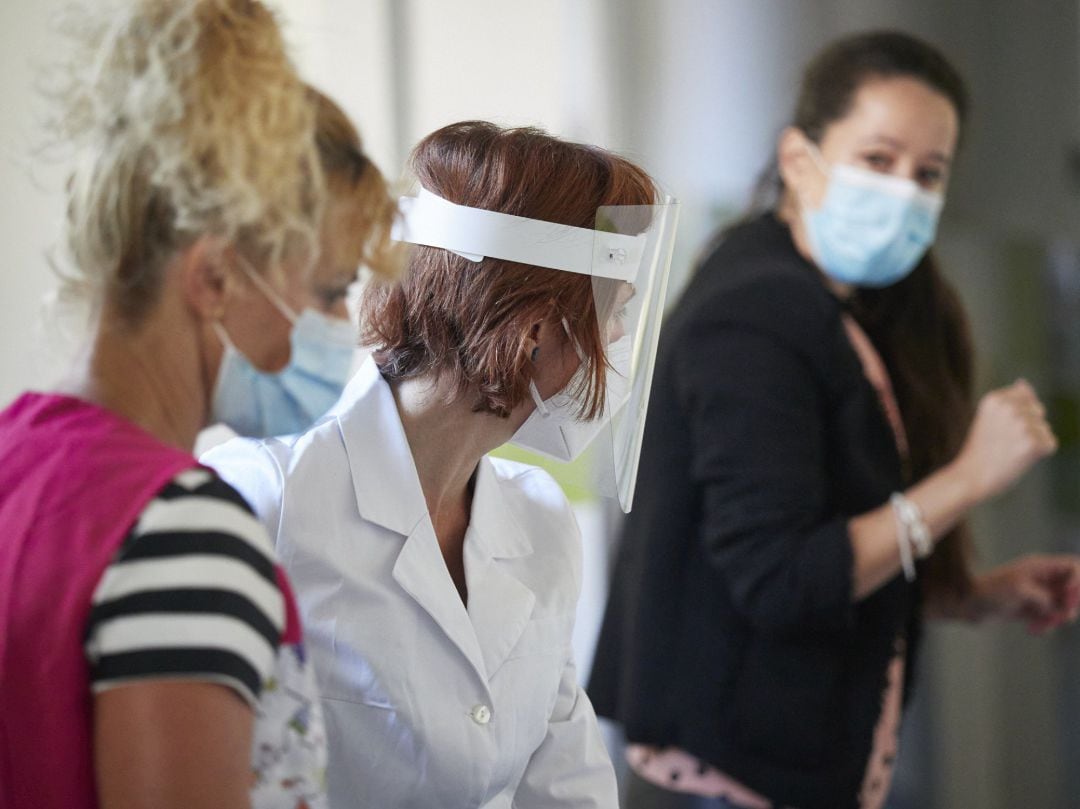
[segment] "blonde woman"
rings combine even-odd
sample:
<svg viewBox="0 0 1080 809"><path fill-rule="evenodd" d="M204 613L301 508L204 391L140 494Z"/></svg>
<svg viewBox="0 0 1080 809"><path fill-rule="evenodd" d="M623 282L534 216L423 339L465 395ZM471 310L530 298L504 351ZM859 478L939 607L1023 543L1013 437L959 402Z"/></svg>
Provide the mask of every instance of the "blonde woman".
<svg viewBox="0 0 1080 809"><path fill-rule="evenodd" d="M360 135L341 108L326 95L309 86L307 94L316 111L316 146L326 188L319 240L320 247L309 276L310 306L298 317L284 306L285 319L297 321L291 337L292 361L276 375L259 372L237 352L229 353L226 371L226 382L216 392L217 417L243 435L281 435L302 432L335 403L353 366L357 335L356 326L349 322L346 301L350 288L358 281L358 267L368 267L376 277L395 278L403 255L389 238L396 207L380 171L364 152Z"/></svg>
<svg viewBox="0 0 1080 809"><path fill-rule="evenodd" d="M294 601L265 533L241 497L191 456L199 429L221 420L250 435L285 424L302 428L340 388L347 345L323 296L349 246L331 242L327 216L352 210L321 170L332 155L316 137L317 105L290 65L274 15L253 0L143 0L80 11L60 126L87 153L69 183L68 236L74 267L67 290L85 296L96 314L86 350L64 383L48 393L27 392L0 414L0 768L0 806L4 809L311 807L324 806L325 737ZM362 199L361 187L386 190L377 174L363 171L341 189ZM364 207L384 220L368 222L375 241L385 240L389 202ZM354 256L376 255L378 246L351 249Z"/></svg>

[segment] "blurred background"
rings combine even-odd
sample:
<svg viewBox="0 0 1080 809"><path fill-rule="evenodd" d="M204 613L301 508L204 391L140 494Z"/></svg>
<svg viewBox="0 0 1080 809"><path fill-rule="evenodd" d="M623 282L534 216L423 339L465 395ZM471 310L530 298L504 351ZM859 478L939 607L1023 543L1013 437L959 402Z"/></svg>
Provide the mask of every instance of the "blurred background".
<svg viewBox="0 0 1080 809"><path fill-rule="evenodd" d="M983 390L1026 376L1050 403L1063 449L1016 490L975 514L980 561L989 564L1038 549L1080 551L1080 0L479 0L277 0L305 77L333 95L359 124L369 151L387 175L399 177L411 144L442 124L468 118L541 126L554 133L615 149L648 168L683 204L672 282L673 300L690 273L695 255L712 230L739 213L789 114L803 63L839 33L893 26L923 36L942 48L970 82L975 109L950 190L938 249L973 318ZM1080 808L1080 628L1034 639L1019 628L953 626L931 630L920 690L905 727L900 773L890 806L929 809ZM0 407L25 388L48 386L61 372L81 333L60 334L60 323L45 303L55 284L48 254L60 254L64 169L43 151L38 73L58 45L49 28L58 0L3 0L0 13L0 240L5 247L0 284ZM577 506L585 534L587 576L576 639L583 677L587 673L605 593L606 570L619 521L606 503L578 497Z"/></svg>

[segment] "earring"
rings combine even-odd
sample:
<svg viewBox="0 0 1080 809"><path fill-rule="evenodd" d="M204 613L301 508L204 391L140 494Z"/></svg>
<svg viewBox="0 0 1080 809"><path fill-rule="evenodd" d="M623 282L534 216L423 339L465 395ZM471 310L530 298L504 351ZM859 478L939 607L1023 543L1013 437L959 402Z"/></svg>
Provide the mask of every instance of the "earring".
<svg viewBox="0 0 1080 809"><path fill-rule="evenodd" d="M539 348L538 346L533 349L531 353L531 361L535 363L537 360L539 353Z"/></svg>

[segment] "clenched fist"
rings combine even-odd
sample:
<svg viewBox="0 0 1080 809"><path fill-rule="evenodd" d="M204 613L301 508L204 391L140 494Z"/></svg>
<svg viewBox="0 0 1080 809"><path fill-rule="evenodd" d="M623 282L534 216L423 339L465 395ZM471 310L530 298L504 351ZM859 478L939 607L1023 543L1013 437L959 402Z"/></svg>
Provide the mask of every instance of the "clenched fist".
<svg viewBox="0 0 1080 809"><path fill-rule="evenodd" d="M1057 441L1046 419L1045 409L1031 385L1022 379L1009 386L987 393L979 403L975 418L963 447L956 460L973 489L976 499L982 500L995 496L1011 486L1038 461L1056 451Z"/></svg>

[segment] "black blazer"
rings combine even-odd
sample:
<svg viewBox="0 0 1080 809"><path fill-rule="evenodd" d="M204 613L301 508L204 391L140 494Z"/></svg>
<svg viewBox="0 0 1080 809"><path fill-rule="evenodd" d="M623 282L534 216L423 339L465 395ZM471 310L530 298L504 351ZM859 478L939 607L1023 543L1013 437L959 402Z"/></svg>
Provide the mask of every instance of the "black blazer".
<svg viewBox="0 0 1080 809"><path fill-rule="evenodd" d="M899 575L859 604L852 604L852 557L846 525L848 518L882 505L903 484L900 460L889 424L844 330L841 304L827 290L816 269L797 254L786 227L770 213L731 231L703 264L666 323L654 379L634 507L626 523L614 571L612 587L588 691L598 712L623 724L629 741L682 746L780 804L812 809L855 807L880 709L887 667L898 636L908 639L910 664L918 627L917 592Z"/></svg>

